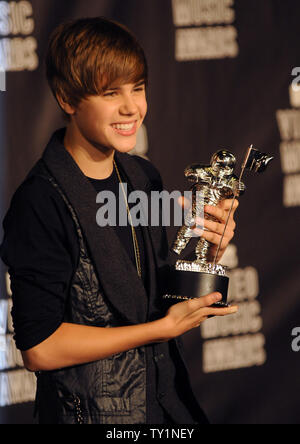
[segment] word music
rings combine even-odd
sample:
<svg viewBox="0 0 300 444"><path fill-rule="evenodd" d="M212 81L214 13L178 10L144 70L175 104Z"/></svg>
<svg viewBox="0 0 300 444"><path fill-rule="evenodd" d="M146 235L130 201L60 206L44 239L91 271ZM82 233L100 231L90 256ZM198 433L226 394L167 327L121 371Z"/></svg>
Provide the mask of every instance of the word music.
<svg viewBox="0 0 300 444"><path fill-rule="evenodd" d="M38 57L36 52L37 48L37 40L31 35L35 27L35 23L33 17L33 8L31 2L25 1L15 2L0 1L0 69L6 71L21 71L26 70L33 71L38 67L39 63Z"/></svg>
<svg viewBox="0 0 300 444"><path fill-rule="evenodd" d="M276 115L279 132L281 137L280 152L282 171L284 175L283 180L283 205L287 208L300 206L300 67L295 67L292 71L292 75L293 79L290 86L289 91L291 108L277 110Z"/></svg>
<svg viewBox="0 0 300 444"><path fill-rule="evenodd" d="M237 40L238 34L236 27L233 26L236 16L234 8L234 0L172 0L173 18L173 23L176 28L175 33L175 59L179 62L198 60L233 58L237 57L239 53L239 48Z"/></svg>

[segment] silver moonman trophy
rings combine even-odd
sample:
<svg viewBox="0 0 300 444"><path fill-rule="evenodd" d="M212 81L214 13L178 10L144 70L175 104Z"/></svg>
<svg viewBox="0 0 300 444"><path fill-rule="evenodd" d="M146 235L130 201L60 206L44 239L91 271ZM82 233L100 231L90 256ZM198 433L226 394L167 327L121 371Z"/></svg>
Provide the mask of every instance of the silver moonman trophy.
<svg viewBox="0 0 300 444"><path fill-rule="evenodd" d="M214 305L220 307L228 306L227 301L229 279L226 275L226 268L216 262L233 208L235 199L243 194L246 188L242 180L245 169L259 173L265 171L273 157L254 149L252 145L247 150L242 166L240 176L234 175L234 168L236 164L236 157L228 151L224 150L219 151L213 155L210 165L193 164L185 169L185 176L194 184L191 189L193 198L191 207L185 220L185 224L179 230L172 248L175 253L180 255L194 236L195 218L203 214L203 205L217 206L223 199L232 199L232 203L220 242L213 260L211 252L212 245L201 236L195 249L196 261L178 260L174 268L169 268L164 272L163 298L175 303L188 299L200 297L215 292L222 293L222 300ZM205 219L215 220L212 215L204 214Z"/></svg>

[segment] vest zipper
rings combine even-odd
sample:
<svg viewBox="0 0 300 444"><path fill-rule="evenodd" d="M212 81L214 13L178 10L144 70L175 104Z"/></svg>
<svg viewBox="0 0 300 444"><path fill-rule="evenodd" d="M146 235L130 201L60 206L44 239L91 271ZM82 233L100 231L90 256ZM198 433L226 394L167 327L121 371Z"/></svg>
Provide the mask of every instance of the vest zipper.
<svg viewBox="0 0 300 444"><path fill-rule="evenodd" d="M75 412L76 423L79 424L84 424L84 420L81 405L81 401L79 397L78 396L74 396Z"/></svg>

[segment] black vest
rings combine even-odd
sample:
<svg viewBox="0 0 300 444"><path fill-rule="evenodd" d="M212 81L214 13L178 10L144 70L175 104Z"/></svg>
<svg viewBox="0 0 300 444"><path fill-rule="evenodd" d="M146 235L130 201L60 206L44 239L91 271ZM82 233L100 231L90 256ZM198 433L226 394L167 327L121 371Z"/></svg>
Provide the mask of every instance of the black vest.
<svg viewBox="0 0 300 444"><path fill-rule="evenodd" d="M41 160L35 166L29 175L38 175L51 182L67 205L73 219L80 248L80 258L72 280L66 305L65 322L108 328L142 323L162 317L164 313L157 285L159 271L166 263L168 249L165 231L160 227L143 227L148 266L149 284L148 295L133 265L114 230L110 227L99 228L96 223L97 206L94 189L62 144L63 131L55 133L48 145ZM41 423L145 424L146 420L146 370L145 347L140 347L95 362L48 372L38 372L37 377L37 397L36 404ZM165 343L152 345L154 360L157 368L158 394L159 402L173 421L179 424L206 423L207 421L190 388L188 374L178 349L179 341L175 340ZM129 155L116 153L116 161L133 189L145 191L149 195L153 186L137 161Z"/></svg>

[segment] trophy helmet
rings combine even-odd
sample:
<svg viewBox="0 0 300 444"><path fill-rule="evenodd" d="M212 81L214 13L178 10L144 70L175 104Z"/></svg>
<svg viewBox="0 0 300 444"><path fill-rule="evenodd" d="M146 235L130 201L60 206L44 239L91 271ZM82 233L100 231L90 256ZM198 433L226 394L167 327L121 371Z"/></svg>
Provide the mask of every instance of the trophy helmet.
<svg viewBox="0 0 300 444"><path fill-rule="evenodd" d="M224 175L229 175L233 173L234 168L236 164L236 159L234 155L230 152L226 150L220 150L213 155L211 161L211 165L213 169L217 172L218 172L222 171Z"/></svg>

